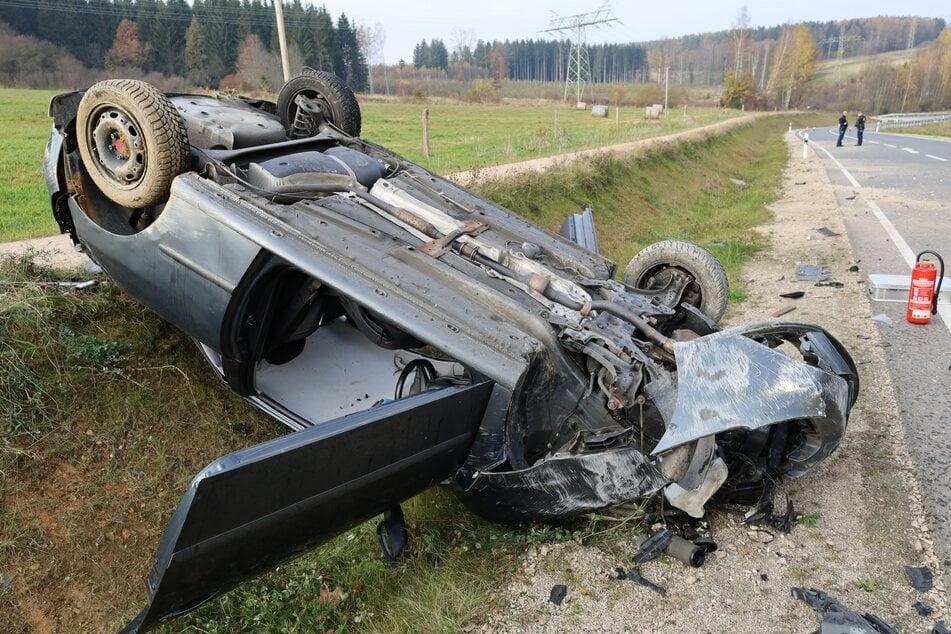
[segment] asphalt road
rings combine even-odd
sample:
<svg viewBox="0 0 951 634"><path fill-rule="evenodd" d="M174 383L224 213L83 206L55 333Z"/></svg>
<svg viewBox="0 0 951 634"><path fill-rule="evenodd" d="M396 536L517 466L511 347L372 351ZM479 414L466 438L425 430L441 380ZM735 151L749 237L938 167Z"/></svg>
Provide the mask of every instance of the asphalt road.
<svg viewBox="0 0 951 634"><path fill-rule="evenodd" d="M862 146L857 148L854 128L849 127L843 147L836 147L837 128L821 128L809 131L809 149L825 163L836 190L856 257L865 273L909 275L917 254L926 249L937 251L951 265L951 140L909 135L870 132L868 126ZM910 449L916 467L928 519L936 541L936 550L946 566L951 566L951 305L944 305L928 325L912 325L905 320L906 303L872 301L872 314L886 314L893 324L877 324L886 344L886 355Z"/></svg>

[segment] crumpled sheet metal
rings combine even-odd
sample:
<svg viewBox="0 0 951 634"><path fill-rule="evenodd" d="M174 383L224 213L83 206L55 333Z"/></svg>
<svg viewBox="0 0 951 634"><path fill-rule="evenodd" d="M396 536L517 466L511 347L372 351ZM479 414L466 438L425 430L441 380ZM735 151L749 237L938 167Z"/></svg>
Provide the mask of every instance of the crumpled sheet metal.
<svg viewBox="0 0 951 634"><path fill-rule="evenodd" d="M835 417L841 429L845 428L848 405L848 386L845 380L759 343L741 334L743 326L723 331L690 341L674 343L678 372L677 402L666 432L654 450L655 455L685 443L736 428L752 429L796 419Z"/></svg>
<svg viewBox="0 0 951 634"><path fill-rule="evenodd" d="M456 474L456 482L461 488L462 497L470 505L476 505L479 513L491 518L504 521L546 520L598 510L651 494L668 484L667 478L637 449L627 448L618 450L579 455L560 454L539 462L526 469L514 471L462 473ZM478 492L484 489L492 490L493 496L465 496L467 492Z"/></svg>

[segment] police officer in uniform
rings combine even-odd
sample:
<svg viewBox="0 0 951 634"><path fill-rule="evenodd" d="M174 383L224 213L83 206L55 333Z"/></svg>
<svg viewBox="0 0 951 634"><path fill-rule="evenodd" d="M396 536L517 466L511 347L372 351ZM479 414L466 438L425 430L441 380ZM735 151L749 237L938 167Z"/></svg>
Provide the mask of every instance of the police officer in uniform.
<svg viewBox="0 0 951 634"><path fill-rule="evenodd" d="M865 127L866 118L864 114L860 111L857 118L855 125L857 136L857 146L861 146L863 141L863 135Z"/></svg>
<svg viewBox="0 0 951 634"><path fill-rule="evenodd" d="M838 137L836 145L838 147L842 147L842 142L848 126L847 116L847 111L843 111L842 116L838 119L839 129Z"/></svg>

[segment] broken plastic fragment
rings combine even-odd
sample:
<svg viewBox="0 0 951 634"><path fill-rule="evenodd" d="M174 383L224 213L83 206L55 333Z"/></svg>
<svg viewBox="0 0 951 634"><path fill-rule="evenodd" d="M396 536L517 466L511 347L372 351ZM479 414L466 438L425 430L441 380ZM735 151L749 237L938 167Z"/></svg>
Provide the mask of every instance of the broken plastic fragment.
<svg viewBox="0 0 951 634"><path fill-rule="evenodd" d="M905 566L906 575L914 588L919 592L929 592L933 587L933 574L929 568L925 567L921 567Z"/></svg>
<svg viewBox="0 0 951 634"><path fill-rule="evenodd" d="M916 610L919 616L930 616L933 611L932 607L919 601L915 603L914 602L913 606Z"/></svg>
<svg viewBox="0 0 951 634"><path fill-rule="evenodd" d="M816 229L817 232L824 236L833 237L840 236L841 234L829 229L825 225Z"/></svg>
<svg viewBox="0 0 951 634"><path fill-rule="evenodd" d="M793 291L779 294L779 296L783 298L796 299L802 298L805 294L805 291Z"/></svg>
<svg viewBox="0 0 951 634"><path fill-rule="evenodd" d="M951 630L948 629L944 621L945 620L938 620L935 624L932 630L931 634L951 634Z"/></svg>
<svg viewBox="0 0 951 634"><path fill-rule="evenodd" d="M651 536L645 539L640 543L638 551L632 558L633 562L638 565L650 561L659 557L670 544L673 538L673 534L668 528L662 528Z"/></svg>
<svg viewBox="0 0 951 634"><path fill-rule="evenodd" d="M666 597L666 589L652 582L645 578L640 574L639 570L636 566L627 571L622 568L615 568L618 575L617 580L629 580L634 581L656 592L662 597Z"/></svg>
<svg viewBox="0 0 951 634"><path fill-rule="evenodd" d="M793 598L801 600L821 614L821 633L852 634L898 634L896 630L873 614L869 613L861 615L851 610L823 591L798 587L793 587L792 592Z"/></svg>
<svg viewBox="0 0 951 634"><path fill-rule="evenodd" d="M796 273L796 279L799 281L820 281L829 279L831 275L828 268L818 265L801 264L797 266Z"/></svg>
<svg viewBox="0 0 951 634"><path fill-rule="evenodd" d="M882 314L878 314L872 317L872 319L879 322L889 326L893 325L893 320L885 314L883 312Z"/></svg>
<svg viewBox="0 0 951 634"><path fill-rule="evenodd" d="M563 584L558 584L552 587L550 594L549 601L556 605L561 605L567 594L567 586Z"/></svg>

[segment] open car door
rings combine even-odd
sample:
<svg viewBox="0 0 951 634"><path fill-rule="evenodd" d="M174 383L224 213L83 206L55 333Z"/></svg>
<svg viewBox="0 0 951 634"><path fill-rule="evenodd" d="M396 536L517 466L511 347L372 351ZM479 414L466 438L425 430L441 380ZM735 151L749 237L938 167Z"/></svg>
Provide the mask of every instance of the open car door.
<svg viewBox="0 0 951 634"><path fill-rule="evenodd" d="M255 575L300 554L364 520L391 509L404 500L455 473L462 464L482 420L494 383L485 382L470 386L446 388L417 395L300 431L221 457L195 476L167 527L158 548L155 565L147 581L148 604L123 631L140 632L193 609Z"/></svg>

